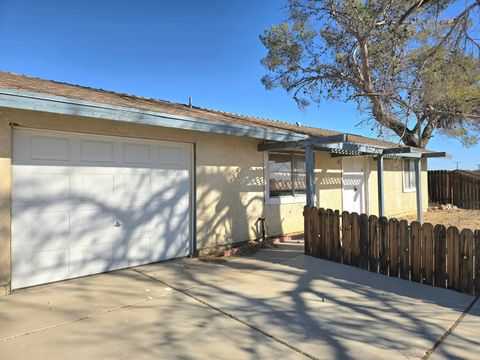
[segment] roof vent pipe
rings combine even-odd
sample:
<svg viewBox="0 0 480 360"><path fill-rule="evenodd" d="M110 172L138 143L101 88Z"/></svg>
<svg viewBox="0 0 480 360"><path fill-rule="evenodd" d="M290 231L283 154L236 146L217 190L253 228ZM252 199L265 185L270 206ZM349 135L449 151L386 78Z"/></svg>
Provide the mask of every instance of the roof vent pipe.
<svg viewBox="0 0 480 360"><path fill-rule="evenodd" d="M192 108L192 97L189 97L189 108Z"/></svg>

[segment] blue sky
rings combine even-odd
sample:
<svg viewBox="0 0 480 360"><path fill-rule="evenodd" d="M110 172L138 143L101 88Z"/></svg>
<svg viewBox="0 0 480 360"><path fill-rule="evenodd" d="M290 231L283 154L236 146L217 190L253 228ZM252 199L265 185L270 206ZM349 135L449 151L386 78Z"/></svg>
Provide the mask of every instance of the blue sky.
<svg viewBox="0 0 480 360"><path fill-rule="evenodd" d="M184 103L192 96L194 105L210 108L285 121L374 136L369 127L355 127L363 118L353 103L325 102L302 111L284 90L266 91L260 81L265 72L259 61L266 53L258 38L265 28L280 22L285 16L282 0L231 0L227 1L161 0L153 1L95 0L0 0L0 70L71 83ZM455 161L461 161L460 167L474 169L480 162L480 146L464 149L458 141L437 135L430 143L429 148L450 152L454 157L449 160L430 160L429 168L455 168Z"/></svg>

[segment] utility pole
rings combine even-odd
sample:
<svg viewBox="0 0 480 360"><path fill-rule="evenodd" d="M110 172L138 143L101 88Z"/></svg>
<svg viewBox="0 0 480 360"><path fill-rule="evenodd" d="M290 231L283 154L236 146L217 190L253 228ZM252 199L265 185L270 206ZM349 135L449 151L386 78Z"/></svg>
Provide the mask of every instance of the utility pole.
<svg viewBox="0 0 480 360"><path fill-rule="evenodd" d="M456 170L459 170L459 164L462 162L455 162L456 164Z"/></svg>
<svg viewBox="0 0 480 360"><path fill-rule="evenodd" d="M480 171L480 164L477 164L477 171Z"/></svg>

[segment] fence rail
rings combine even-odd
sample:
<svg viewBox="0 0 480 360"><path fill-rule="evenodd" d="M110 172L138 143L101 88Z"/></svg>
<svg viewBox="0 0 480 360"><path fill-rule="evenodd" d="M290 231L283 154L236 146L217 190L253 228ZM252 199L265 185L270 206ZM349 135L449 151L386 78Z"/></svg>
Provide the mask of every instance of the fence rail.
<svg viewBox="0 0 480 360"><path fill-rule="evenodd" d="M460 230L455 227L446 228L442 225L422 224L415 221L409 224L407 221L347 212L341 214L337 211L304 207L305 231L305 253L312 256L357 267L374 272L416 282L454 290L464 293L480 296L480 230L473 231L469 229Z"/></svg>
<svg viewBox="0 0 480 360"><path fill-rule="evenodd" d="M480 209L480 178L455 171L437 170L439 171L428 171L428 190L430 200L441 204L452 204L458 207L468 209Z"/></svg>

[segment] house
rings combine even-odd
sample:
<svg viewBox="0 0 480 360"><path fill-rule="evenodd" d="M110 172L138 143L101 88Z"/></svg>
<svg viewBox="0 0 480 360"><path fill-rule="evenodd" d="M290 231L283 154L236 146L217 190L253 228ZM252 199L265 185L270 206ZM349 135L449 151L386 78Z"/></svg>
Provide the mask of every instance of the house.
<svg viewBox="0 0 480 360"><path fill-rule="evenodd" d="M442 155L371 138L245 116L62 83L2 72L0 79L0 292L5 293L13 289L190 255L201 249L258 238L261 226L259 218L263 218L269 235L303 232L303 207L307 204L343 210L391 216L414 213L427 205L426 157ZM416 181L416 172L421 166L421 182Z"/></svg>

